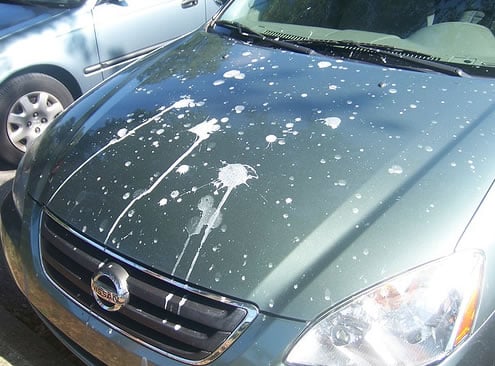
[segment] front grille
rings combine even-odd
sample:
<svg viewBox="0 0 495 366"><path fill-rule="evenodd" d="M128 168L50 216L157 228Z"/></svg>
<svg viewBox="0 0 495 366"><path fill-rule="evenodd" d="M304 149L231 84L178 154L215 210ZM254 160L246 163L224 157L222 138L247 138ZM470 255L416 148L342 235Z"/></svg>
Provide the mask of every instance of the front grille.
<svg viewBox="0 0 495 366"><path fill-rule="evenodd" d="M44 213L41 224L41 256L44 270L53 283L75 301L85 307L112 327L144 345L175 359L191 364L202 365L207 364L215 359L228 348L256 316L257 311L254 306L237 302L223 297L186 286L159 275L105 249L68 227L51 215ZM91 278L103 264L110 262L117 263L129 273L127 282L130 295L128 304L118 311L110 312L99 306L93 296L91 288Z"/></svg>

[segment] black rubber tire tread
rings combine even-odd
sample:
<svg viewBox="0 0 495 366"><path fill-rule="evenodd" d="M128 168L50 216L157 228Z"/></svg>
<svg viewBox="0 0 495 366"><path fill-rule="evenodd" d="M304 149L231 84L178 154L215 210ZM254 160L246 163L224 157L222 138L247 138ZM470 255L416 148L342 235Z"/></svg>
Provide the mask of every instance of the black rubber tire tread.
<svg viewBox="0 0 495 366"><path fill-rule="evenodd" d="M7 120L8 114L15 102L22 96L31 92L43 91L49 93L58 99L64 108L70 105L74 99L68 88L56 79L48 75L40 73L27 73L8 80L0 86L0 158L9 164L17 166L24 153L14 146L8 137L7 128Z"/></svg>

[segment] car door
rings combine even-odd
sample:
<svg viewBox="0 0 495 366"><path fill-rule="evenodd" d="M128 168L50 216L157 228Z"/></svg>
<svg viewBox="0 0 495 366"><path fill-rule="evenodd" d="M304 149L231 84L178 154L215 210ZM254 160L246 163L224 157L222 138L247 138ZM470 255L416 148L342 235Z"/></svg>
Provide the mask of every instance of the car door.
<svg viewBox="0 0 495 366"><path fill-rule="evenodd" d="M100 64L91 72L103 71L105 78L115 71L121 66L146 53L158 45L172 40L201 26L211 14L207 14L206 2L211 0L105 0L98 3L93 10L94 25L100 59Z"/></svg>

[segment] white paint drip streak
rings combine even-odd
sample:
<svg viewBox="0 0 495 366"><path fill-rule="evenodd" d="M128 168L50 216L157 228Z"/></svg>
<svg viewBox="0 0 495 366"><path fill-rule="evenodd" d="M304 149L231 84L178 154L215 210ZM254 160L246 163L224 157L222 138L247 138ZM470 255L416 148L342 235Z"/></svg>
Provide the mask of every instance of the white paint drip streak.
<svg viewBox="0 0 495 366"><path fill-rule="evenodd" d="M48 202L48 205L58 193L70 180L75 175L90 162L96 157L106 150L111 146L120 142L124 140L128 137L135 134L135 132L152 122L158 119L165 113L169 111L175 107L177 103L170 106L158 113L151 117L147 120L133 129L123 136L117 139L113 139L107 144L100 149L92 155L65 179L53 194Z"/></svg>
<svg viewBox="0 0 495 366"><path fill-rule="evenodd" d="M185 242L182 250L175 264L171 274L174 275L177 269L177 268L181 261L184 254L187 249L191 239L192 235L190 234L189 233L186 241L187 242Z"/></svg>
<svg viewBox="0 0 495 366"><path fill-rule="evenodd" d="M193 270L195 265L203 246L212 230L212 228L220 213L223 207L234 188L229 186L226 192L214 213L211 217L208 223L198 249L192 262L186 277L184 281L188 281Z"/></svg>
<svg viewBox="0 0 495 366"><path fill-rule="evenodd" d="M126 207L117 218L108 233L104 243L107 244L108 241L113 232L124 216L136 202L149 194L170 174L184 159L190 155L195 148L205 139L199 138L194 141L194 142L189 149L176 160L157 180L152 186L145 191L133 199Z"/></svg>

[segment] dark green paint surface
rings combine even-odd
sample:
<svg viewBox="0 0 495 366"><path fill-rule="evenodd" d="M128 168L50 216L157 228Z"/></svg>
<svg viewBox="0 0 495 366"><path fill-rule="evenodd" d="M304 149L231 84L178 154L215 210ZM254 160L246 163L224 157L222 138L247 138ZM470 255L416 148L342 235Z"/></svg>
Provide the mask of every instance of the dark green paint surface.
<svg viewBox="0 0 495 366"><path fill-rule="evenodd" d="M139 68L131 67L89 95L65 114L40 143L40 151L52 153L44 167L32 174L41 178L31 184L31 194L75 229L99 243L154 270L230 296L253 301L263 310L301 319L310 319L331 305L368 286L424 262L451 253L491 181L495 168L486 163L488 154L493 154L493 82L488 79L464 79L434 74L396 70L373 65L260 48L199 32L164 52L150 56ZM209 131L197 126L208 121Z"/></svg>

